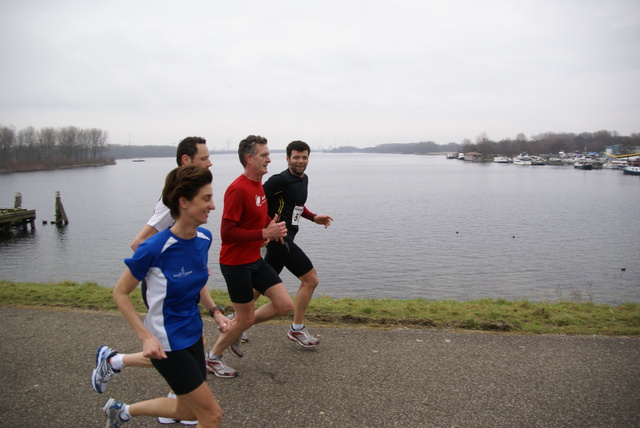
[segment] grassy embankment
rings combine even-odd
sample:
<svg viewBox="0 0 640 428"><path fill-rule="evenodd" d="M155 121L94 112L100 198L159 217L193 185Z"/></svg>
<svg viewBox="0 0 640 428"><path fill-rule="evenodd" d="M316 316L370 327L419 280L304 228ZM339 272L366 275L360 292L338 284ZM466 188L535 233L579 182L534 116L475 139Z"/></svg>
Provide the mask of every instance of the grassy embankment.
<svg viewBox="0 0 640 428"><path fill-rule="evenodd" d="M431 301L424 299L411 300L332 298L321 296L313 299L307 313L307 324L373 328L396 328L400 327L454 329L500 332L546 334L615 335L640 336L640 305L631 303L614 306L582 302L564 301L552 302L509 301L502 299L486 299L463 302L455 301ZM118 311L111 297L111 289L92 283L77 284L72 282L52 283L18 283L0 280L0 305L78 310ZM212 289L211 294L215 301L230 309L230 302L226 292ZM147 312L141 300L139 290L134 290L133 299L140 313ZM265 298L258 300L258 305L266 302ZM281 322L289 322L290 317Z"/></svg>

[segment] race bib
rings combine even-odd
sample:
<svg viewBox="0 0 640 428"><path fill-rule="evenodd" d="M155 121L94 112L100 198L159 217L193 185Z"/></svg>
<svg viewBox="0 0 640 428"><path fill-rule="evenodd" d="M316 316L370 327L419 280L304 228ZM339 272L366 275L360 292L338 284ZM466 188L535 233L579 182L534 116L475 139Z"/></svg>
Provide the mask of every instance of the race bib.
<svg viewBox="0 0 640 428"><path fill-rule="evenodd" d="M304 207L300 206L295 206L293 210L291 224L297 226L302 215Z"/></svg>

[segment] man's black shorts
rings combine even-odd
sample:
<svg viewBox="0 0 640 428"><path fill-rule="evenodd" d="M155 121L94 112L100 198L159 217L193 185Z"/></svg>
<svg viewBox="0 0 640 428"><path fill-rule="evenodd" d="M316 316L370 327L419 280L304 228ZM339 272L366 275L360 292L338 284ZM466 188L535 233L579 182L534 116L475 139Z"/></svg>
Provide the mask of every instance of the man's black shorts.
<svg viewBox="0 0 640 428"><path fill-rule="evenodd" d="M299 278L314 269L311 261L301 248L292 241L285 240L285 244L275 241L271 241L267 246L267 252L264 260L273 267L275 271L279 274L285 266L293 275Z"/></svg>
<svg viewBox="0 0 640 428"><path fill-rule="evenodd" d="M249 303L254 299L253 288L263 294L271 287L282 282L279 276L270 265L261 258L257 262L239 265L230 265L220 264L220 268L226 283L230 298L233 303Z"/></svg>

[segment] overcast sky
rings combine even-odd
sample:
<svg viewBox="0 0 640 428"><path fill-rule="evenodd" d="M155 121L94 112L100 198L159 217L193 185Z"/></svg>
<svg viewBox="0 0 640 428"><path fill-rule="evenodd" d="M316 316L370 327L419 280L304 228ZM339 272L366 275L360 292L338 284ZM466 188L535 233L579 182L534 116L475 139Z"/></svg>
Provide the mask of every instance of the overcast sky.
<svg viewBox="0 0 640 428"><path fill-rule="evenodd" d="M272 148L282 148L293 139L303 139L317 149L348 145L367 147L385 143L431 141L441 144L475 138L484 133L493 140L548 132L592 132L605 129L624 135L640 132L640 0L398 0L250 1L0 0L0 125L16 127L72 126L107 130L111 144L174 145L186 135L204 136L213 149L233 148L250 133L267 137Z"/></svg>

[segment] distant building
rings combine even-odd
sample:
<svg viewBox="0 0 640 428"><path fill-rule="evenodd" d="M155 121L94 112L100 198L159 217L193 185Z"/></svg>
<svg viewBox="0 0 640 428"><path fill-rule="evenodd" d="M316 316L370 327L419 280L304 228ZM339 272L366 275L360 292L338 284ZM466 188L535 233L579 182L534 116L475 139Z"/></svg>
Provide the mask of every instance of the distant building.
<svg viewBox="0 0 640 428"><path fill-rule="evenodd" d="M464 160L467 161L478 162L482 162L483 158L482 154L477 152L469 152L464 154Z"/></svg>
<svg viewBox="0 0 640 428"><path fill-rule="evenodd" d="M612 146L606 146L606 148L605 152L610 155L617 155L621 154L621 146L619 145L614 145Z"/></svg>

